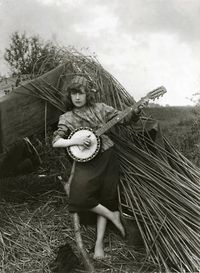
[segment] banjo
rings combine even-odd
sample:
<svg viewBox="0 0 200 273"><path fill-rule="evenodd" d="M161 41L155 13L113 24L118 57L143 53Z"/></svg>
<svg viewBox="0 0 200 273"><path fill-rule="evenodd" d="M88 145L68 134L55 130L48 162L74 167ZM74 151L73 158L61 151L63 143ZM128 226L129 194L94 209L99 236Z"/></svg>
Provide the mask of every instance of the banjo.
<svg viewBox="0 0 200 273"><path fill-rule="evenodd" d="M149 100L153 100L161 96L163 96L163 94L167 92L165 87L162 86L150 92L144 97L143 97L136 103L132 106L128 107L124 110L121 113L110 120L104 125L96 131L88 127L80 127L71 132L71 133L68 138L71 139L78 136L82 136L89 137L91 142L90 146L87 148L81 145L75 145L67 147L67 151L70 157L74 160L78 162L87 162L93 159L98 153L101 147L101 145L100 136L110 129L113 126L119 122L124 118L131 112L134 110L138 109L143 103L147 103Z"/></svg>

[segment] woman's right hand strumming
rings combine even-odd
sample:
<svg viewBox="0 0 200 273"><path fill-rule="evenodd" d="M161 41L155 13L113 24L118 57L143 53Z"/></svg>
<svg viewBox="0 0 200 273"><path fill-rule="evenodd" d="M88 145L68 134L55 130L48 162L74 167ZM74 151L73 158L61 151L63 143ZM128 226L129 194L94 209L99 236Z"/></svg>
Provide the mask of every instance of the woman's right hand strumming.
<svg viewBox="0 0 200 273"><path fill-rule="evenodd" d="M74 137L72 140L71 138L72 142L72 145L78 145L86 147L84 148L89 148L91 144L91 142L90 135L88 136L82 136Z"/></svg>
<svg viewBox="0 0 200 273"><path fill-rule="evenodd" d="M53 147L55 148L59 147L64 148L66 148L70 146L79 145L84 147L85 148L89 148L91 144L91 142L90 135L88 136L80 136L69 139L60 138L56 141L53 143Z"/></svg>

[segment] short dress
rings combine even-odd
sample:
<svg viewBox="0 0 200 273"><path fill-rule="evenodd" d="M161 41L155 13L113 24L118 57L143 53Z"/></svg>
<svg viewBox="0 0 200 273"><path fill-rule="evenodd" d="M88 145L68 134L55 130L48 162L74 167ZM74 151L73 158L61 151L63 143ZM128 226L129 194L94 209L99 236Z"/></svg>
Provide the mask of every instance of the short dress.
<svg viewBox="0 0 200 273"><path fill-rule="evenodd" d="M99 153L93 160L86 162L76 162L74 174L70 185L69 202L69 212L81 212L90 210L99 204L101 204L113 211L118 210L118 203L117 186L119 182L119 165L113 142L107 135L103 134L101 137L101 148ZM97 103L92 106L85 106L81 108L75 108L71 111L69 111L59 117L58 130L54 132L53 141L54 142L61 138L67 138L71 131L81 127L90 127L95 131L101 127L120 112L112 107L102 103Z"/></svg>

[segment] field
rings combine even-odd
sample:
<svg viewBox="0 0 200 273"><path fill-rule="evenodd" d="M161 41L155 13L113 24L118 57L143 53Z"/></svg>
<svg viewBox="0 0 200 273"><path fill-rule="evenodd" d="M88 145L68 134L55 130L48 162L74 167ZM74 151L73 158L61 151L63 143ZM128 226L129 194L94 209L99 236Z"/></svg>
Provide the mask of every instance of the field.
<svg viewBox="0 0 200 273"><path fill-rule="evenodd" d="M66 159L64 154L56 151L51 148L51 140L47 138L45 144L43 139L37 140L38 148L43 162L39 171L29 175L6 179L1 181L0 220L0 273L48 273L53 272L53 262L61 245L70 244L75 254L78 256L74 237L72 221L67 208L67 198L63 190L58 177L61 173L65 180L69 174L70 165ZM198 130L195 126L198 116L192 107L158 107L145 109L145 113L159 121L164 135L168 138L171 143L187 157L200 167L200 151L198 146L199 140ZM105 261L95 263L96 272L138 272L146 258L146 256L143 249L134 247L130 242L123 241L110 226L105 239L106 253L108 257ZM85 246L90 257L92 257L93 247L95 236L95 227L81 227L82 233ZM163 269L150 262L146 261L147 269L143 268L143 272L159 272ZM84 272L82 265L77 269L72 270L72 272ZM67 260L73 260L73 256L71 253ZM64 166L60 164L61 160L65 162ZM36 141L36 137L33 137L33 141Z"/></svg>
<svg viewBox="0 0 200 273"><path fill-rule="evenodd" d="M196 117L195 111L195 107L185 106L186 107L181 106L177 107L173 106L169 107L150 107L146 109L145 108L145 113L153 118L154 118L159 121L162 127L166 133L172 129L172 133L178 126L182 129L181 130L186 132L190 130L191 126L194 121ZM170 135L173 137L173 134Z"/></svg>
<svg viewBox="0 0 200 273"><path fill-rule="evenodd" d="M159 121L163 134L174 146L176 148L184 155L190 160L197 165L200 166L200 151L199 147L200 141L200 134L199 132L200 126L199 122L200 118L200 112L198 107L180 106L181 107L161 107L149 108L145 110L146 114Z"/></svg>

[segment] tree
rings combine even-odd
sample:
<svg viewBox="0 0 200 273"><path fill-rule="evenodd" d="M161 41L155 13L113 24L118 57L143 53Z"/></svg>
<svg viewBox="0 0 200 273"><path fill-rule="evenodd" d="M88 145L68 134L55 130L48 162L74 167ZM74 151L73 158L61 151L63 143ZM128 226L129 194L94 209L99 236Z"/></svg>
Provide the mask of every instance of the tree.
<svg viewBox="0 0 200 273"><path fill-rule="evenodd" d="M195 105L192 111L194 117L191 121L189 129L190 128L188 132L182 135L182 139L180 142L180 148L188 158L188 159L192 161L198 166L200 166L200 94L199 92L194 94L191 100Z"/></svg>
<svg viewBox="0 0 200 273"><path fill-rule="evenodd" d="M52 69L61 63L63 58L63 50L55 46L52 42L48 42L44 43L38 36L27 37L25 33L21 34L14 32L11 36L11 41L9 47L5 49L4 57L8 64L10 68L13 75L18 75L31 74L37 76L46 72Z"/></svg>

